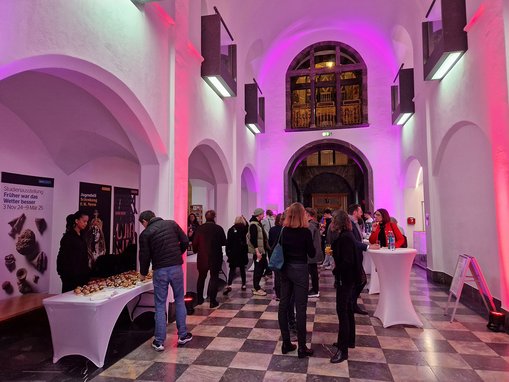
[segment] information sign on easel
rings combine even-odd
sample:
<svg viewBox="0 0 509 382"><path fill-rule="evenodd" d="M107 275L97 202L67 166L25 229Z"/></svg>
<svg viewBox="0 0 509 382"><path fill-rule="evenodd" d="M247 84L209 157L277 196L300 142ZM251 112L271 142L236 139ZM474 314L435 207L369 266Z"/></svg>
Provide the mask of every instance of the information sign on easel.
<svg viewBox="0 0 509 382"><path fill-rule="evenodd" d="M474 280L477 286L479 292L488 311L496 310L493 299L482 272L478 263L475 257L464 254L459 256L449 292L449 296L444 313L446 316L452 296L454 295L456 299L450 322L453 322L454 318L465 281L470 281ZM470 270L471 275L467 275L468 270ZM488 299L490 306L488 306Z"/></svg>

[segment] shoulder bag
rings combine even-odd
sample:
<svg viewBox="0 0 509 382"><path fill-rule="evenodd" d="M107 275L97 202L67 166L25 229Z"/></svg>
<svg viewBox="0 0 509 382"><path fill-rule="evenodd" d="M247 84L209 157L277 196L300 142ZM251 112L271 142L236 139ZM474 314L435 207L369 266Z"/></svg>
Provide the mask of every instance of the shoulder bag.
<svg viewBox="0 0 509 382"><path fill-rule="evenodd" d="M283 249L281 243L281 238L283 230L283 228L282 228L277 242L272 252L272 254L270 258L268 266L270 270L276 271L280 271L282 268L284 264L284 258Z"/></svg>

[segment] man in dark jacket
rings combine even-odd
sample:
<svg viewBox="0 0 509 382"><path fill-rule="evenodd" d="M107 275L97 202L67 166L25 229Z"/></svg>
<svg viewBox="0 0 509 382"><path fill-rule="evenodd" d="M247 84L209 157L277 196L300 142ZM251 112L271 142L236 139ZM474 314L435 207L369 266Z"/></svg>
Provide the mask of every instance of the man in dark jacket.
<svg viewBox="0 0 509 382"><path fill-rule="evenodd" d="M141 278L144 279L148 272L150 264L152 261L155 310L155 332L152 347L157 351L163 351L166 337L166 326L167 322L166 311L166 304L168 293L168 284L172 287L176 308L176 323L178 331L178 344L182 345L192 340L192 334L186 330L186 309L184 299L184 280L182 266L183 262L182 255L187 250L188 242L187 236L174 220L164 220L155 216L154 212L146 210L140 214L139 220L145 229L139 236L140 249L139 256Z"/></svg>
<svg viewBox="0 0 509 382"><path fill-rule="evenodd" d="M264 210L261 208L256 208L249 222L249 229L247 237L248 250L253 256L254 267L253 278L253 287L252 291L253 295L264 296L268 294L260 286L260 282L264 271L267 267L267 255L269 248L267 235L261 223L264 216Z"/></svg>
<svg viewBox="0 0 509 382"><path fill-rule="evenodd" d="M316 298L320 296L319 289L319 285L318 264L324 260L321 245L321 237L319 224L317 220L317 213L315 209L311 208L306 208L306 211L308 219L309 227L308 227L312 234L313 242L315 249L315 257L312 258L308 257L308 270L310 277L311 275L312 287L308 294L308 298Z"/></svg>
<svg viewBox="0 0 509 382"><path fill-rule="evenodd" d="M210 300L210 308L214 308L218 306L217 296L219 279L219 273L222 267L223 259L223 255L222 246L226 246L226 236L223 228L215 223L216 213L214 210L208 210L205 215L206 222L197 228L192 244L193 252L197 254L197 264L199 276L197 282L197 303L200 304L204 303L203 295L205 280L208 272L210 271L210 278L208 292Z"/></svg>
<svg viewBox="0 0 509 382"><path fill-rule="evenodd" d="M367 315L368 312L359 307L357 303L358 297L359 297L367 282L366 275L362 266L363 258L363 253L368 248L367 244L363 243L363 236L362 231L358 224L358 219L362 218L363 212L361 206L358 204L353 204L348 207L348 214L352 224L352 232L355 238L356 250L358 260L360 277L361 282L357 285L354 286L352 300L354 313L363 315ZM370 245L369 248L377 249L380 246L374 245Z"/></svg>

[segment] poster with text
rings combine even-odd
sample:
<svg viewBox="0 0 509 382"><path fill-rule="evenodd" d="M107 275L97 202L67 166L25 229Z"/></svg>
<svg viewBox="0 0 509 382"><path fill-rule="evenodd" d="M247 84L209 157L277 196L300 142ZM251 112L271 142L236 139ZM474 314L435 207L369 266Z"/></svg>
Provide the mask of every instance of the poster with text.
<svg viewBox="0 0 509 382"><path fill-rule="evenodd" d="M137 235L135 227L138 212L137 209L137 202L138 190L118 187L114 187L113 229L113 254L118 255L122 254L131 245L135 246L129 249L136 254L137 246Z"/></svg>
<svg viewBox="0 0 509 382"><path fill-rule="evenodd" d="M52 221L52 213L54 179L2 172L1 179L2 198L0 208L0 247L1 251L0 280L2 288L0 292L0 300L29 293L41 292L46 294L49 290L49 277L48 264L55 264L47 257L51 257L51 238L53 230Z"/></svg>
<svg viewBox="0 0 509 382"><path fill-rule="evenodd" d="M79 195L79 208L89 215L89 222L87 230L85 233L89 258L89 264L92 269L98 257L110 253L111 212L111 208L112 186L80 182Z"/></svg>

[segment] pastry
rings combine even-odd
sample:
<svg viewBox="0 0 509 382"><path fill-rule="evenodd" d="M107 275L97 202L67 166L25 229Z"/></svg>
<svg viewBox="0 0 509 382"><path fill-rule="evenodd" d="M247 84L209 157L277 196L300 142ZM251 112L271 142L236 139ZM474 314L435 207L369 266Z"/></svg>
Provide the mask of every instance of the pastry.
<svg viewBox="0 0 509 382"><path fill-rule="evenodd" d="M4 281L2 284L2 288L7 294L11 295L14 291L12 284L8 281Z"/></svg>
<svg viewBox="0 0 509 382"><path fill-rule="evenodd" d="M16 260L13 254L10 254L5 256L5 265L9 272L13 272L15 270L16 266Z"/></svg>
<svg viewBox="0 0 509 382"><path fill-rule="evenodd" d="M38 246L36 241L35 234L31 229L25 229L18 238L16 245L16 250L30 261L34 260L38 253Z"/></svg>
<svg viewBox="0 0 509 382"><path fill-rule="evenodd" d="M40 234L42 235L47 228L47 224L44 218L36 218L35 221L36 226Z"/></svg>
<svg viewBox="0 0 509 382"><path fill-rule="evenodd" d="M10 236L14 239L16 235L20 233L23 227L26 217L24 213L17 218L16 218L8 222L8 223L11 227L11 231L9 232L9 236Z"/></svg>

